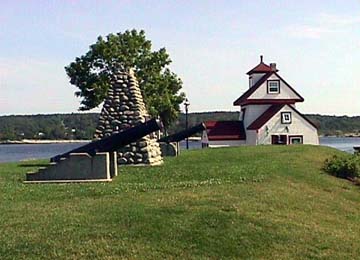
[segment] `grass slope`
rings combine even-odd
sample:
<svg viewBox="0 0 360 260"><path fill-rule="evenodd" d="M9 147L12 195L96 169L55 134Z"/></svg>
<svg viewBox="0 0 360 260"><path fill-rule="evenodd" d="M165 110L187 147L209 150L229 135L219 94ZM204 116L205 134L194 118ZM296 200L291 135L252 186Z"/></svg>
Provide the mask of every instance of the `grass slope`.
<svg viewBox="0 0 360 260"><path fill-rule="evenodd" d="M360 232L360 189L349 182L326 175L321 170L322 163L327 157L340 152L330 148L306 146L261 146L235 148L209 149L184 152L177 158L168 158L163 167L120 167L121 175L109 184L25 185L21 183L25 172L37 167L36 162L16 164L0 164L0 259L81 259L117 259L121 258L138 259L186 258L205 259L234 258L255 259L356 259L360 254L359 244Z"/></svg>

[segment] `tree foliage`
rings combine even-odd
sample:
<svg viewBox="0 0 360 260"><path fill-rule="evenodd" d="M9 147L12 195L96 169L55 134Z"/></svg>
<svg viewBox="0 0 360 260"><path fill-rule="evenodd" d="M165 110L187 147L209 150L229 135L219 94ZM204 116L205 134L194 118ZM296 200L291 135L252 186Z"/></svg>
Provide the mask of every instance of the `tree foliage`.
<svg viewBox="0 0 360 260"><path fill-rule="evenodd" d="M331 158L326 159L324 165L323 169L328 173L337 177L342 178L348 179L349 178L351 179L360 177L360 156L356 154L355 155L351 155L345 154L347 155L337 156L335 155Z"/></svg>
<svg viewBox="0 0 360 260"><path fill-rule="evenodd" d="M70 79L70 83L80 89L74 94L81 98L81 103L80 110L88 110L98 106L106 97L106 93L110 86L110 80L113 72L120 66L133 69L138 80L146 106L150 115L154 117L160 116L165 126L169 125L176 119L185 96L181 91L182 86L182 82L179 77L168 68L171 61L169 56L164 47L156 51L152 51L152 46L151 41L147 40L144 31L131 30L123 33L109 34L105 39L100 36L95 44L91 45L89 50L86 54L76 58L74 62L65 67L66 72Z"/></svg>
<svg viewBox="0 0 360 260"><path fill-rule="evenodd" d="M0 116L0 140L10 140L33 139L78 139L91 139L95 130L98 113L88 113L86 114L58 114L48 115Z"/></svg>

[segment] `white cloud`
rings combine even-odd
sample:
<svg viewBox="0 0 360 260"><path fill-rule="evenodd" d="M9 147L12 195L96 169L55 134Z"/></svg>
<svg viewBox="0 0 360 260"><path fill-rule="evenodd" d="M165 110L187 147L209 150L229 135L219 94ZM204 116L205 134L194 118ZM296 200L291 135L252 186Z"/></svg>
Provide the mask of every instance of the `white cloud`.
<svg viewBox="0 0 360 260"><path fill-rule="evenodd" d="M329 33L333 32L333 30L324 27L318 26L300 25L296 25L287 28L287 33L291 36L298 38L305 38L318 39Z"/></svg>
<svg viewBox="0 0 360 260"><path fill-rule="evenodd" d="M308 24L297 24L285 27L285 30L288 35L298 38L302 38L319 39L323 37L329 36L333 34L341 31L345 29L350 26L360 24L360 15L356 16L342 16L324 13L323 13L315 17L314 16Z"/></svg>

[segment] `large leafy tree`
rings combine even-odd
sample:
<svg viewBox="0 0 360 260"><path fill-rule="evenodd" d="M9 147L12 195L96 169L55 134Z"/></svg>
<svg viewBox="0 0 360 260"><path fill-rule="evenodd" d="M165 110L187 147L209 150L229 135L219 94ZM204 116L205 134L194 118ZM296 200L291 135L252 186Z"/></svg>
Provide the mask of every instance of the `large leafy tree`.
<svg viewBox="0 0 360 260"><path fill-rule="evenodd" d="M180 110L180 104L184 101L185 94L180 91L182 87L182 81L175 73L171 72L168 65L172 62L164 47L156 51L152 51L152 46L151 41L147 40L144 31L131 30L123 33L109 34L105 39L100 36L95 44L91 45L87 53L77 58L65 68L67 74L70 78L70 83L80 89L74 94L81 98L81 103L80 110L88 110L97 107L105 98L110 85L112 73L120 66L133 69L138 80L146 106L151 116L155 117L159 116L166 127L170 125L177 117Z"/></svg>

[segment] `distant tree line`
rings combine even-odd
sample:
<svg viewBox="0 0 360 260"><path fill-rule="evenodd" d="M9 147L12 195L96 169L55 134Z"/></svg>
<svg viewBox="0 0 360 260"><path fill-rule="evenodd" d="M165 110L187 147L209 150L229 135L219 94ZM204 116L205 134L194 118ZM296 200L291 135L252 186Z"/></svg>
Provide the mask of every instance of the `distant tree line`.
<svg viewBox="0 0 360 260"><path fill-rule="evenodd" d="M92 139L96 126L99 114L97 113L74 113L70 114L34 115L0 116L0 140L44 139L72 139L76 140L85 139ZM350 117L346 116L308 115L306 116L319 127L319 133L323 135L335 135L340 136L353 134L360 135L360 116ZM213 120L238 120L239 116L239 112L205 112L201 113L190 113L188 119L190 127L204 121ZM185 129L185 114L180 114L179 118L169 127L169 134Z"/></svg>
<svg viewBox="0 0 360 260"><path fill-rule="evenodd" d="M78 140L83 139L91 139L94 133L97 121L98 115L97 113L91 113L83 114L78 113L74 114L63 114L41 115L30 115L8 116L0 116L0 140L11 140L34 139L74 139Z"/></svg>
<svg viewBox="0 0 360 260"><path fill-rule="evenodd" d="M319 135L332 136L357 135L360 135L360 116L349 117L347 116L333 116L313 114L310 114L305 116L318 127ZM239 112L203 112L201 113L191 113L188 118L189 126L195 125L201 122L211 120L239 120ZM185 129L185 115L181 114L178 121L170 127L170 132L176 132L176 129Z"/></svg>
<svg viewBox="0 0 360 260"><path fill-rule="evenodd" d="M307 117L319 127L320 134L327 135L332 135L341 136L351 134L360 135L360 116L355 116L351 117L347 116L334 116L314 114L307 115Z"/></svg>

